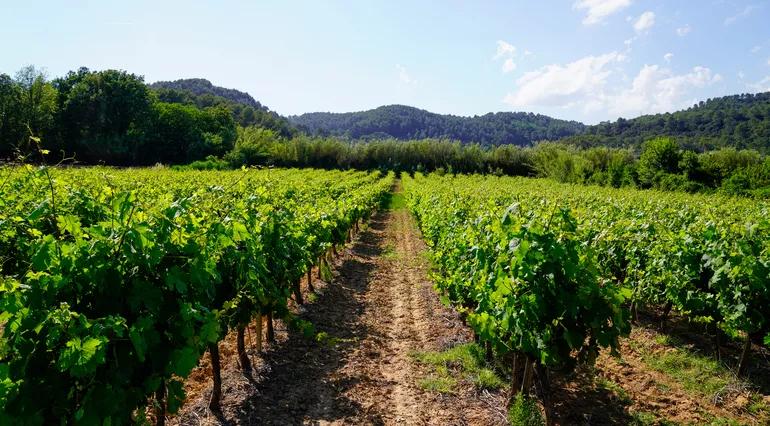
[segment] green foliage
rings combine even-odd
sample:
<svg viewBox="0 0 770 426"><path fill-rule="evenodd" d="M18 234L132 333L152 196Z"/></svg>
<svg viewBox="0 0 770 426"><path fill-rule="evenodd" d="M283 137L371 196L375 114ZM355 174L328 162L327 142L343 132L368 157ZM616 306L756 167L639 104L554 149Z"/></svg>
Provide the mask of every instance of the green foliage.
<svg viewBox="0 0 770 426"><path fill-rule="evenodd" d="M747 93L709 99L702 101L688 109L675 112L643 116L628 120L621 118L614 122L604 122L597 125L587 126L583 134L568 138L569 142L583 146L640 147L643 142L660 137L669 137L675 139L683 148L695 150L700 152L723 148L768 150L770 137L770 92L753 94Z"/></svg>
<svg viewBox="0 0 770 426"><path fill-rule="evenodd" d="M184 170L227 170L231 168L231 164L226 161L210 155L206 159L205 161L195 161L186 165L181 166L177 165L172 167L173 170L183 171Z"/></svg>
<svg viewBox="0 0 770 426"><path fill-rule="evenodd" d="M545 424L545 420L543 415L540 411L537 404L537 400L533 398L519 394L515 399L508 413L508 417L509 423L513 426L541 426Z"/></svg>
<svg viewBox="0 0 770 426"><path fill-rule="evenodd" d="M153 97L141 77L122 71L111 70L95 72L82 67L77 73L71 72L64 77L54 80L54 86L58 92L57 105L59 112L57 119L61 137L58 148L68 153L77 153L79 159L93 163L102 161L111 164L131 164L136 162L141 152L143 130L151 118Z"/></svg>
<svg viewBox="0 0 770 426"><path fill-rule="evenodd" d="M679 163L681 159L681 155L676 144L672 139L664 138L646 142L643 146L642 152L639 161L638 169L641 182L649 187L655 178L661 173L666 174L677 174L679 170Z"/></svg>
<svg viewBox="0 0 770 426"><path fill-rule="evenodd" d="M484 176L415 176L402 178L407 201L432 252L436 284L444 302L467 314L468 322L483 339L491 341L498 352L524 352L543 365L571 367L580 362L592 363L601 347L618 350L618 337L628 332L628 303L669 306L690 321L707 324L734 338L744 334L764 336L770 332L770 320L766 307L770 302L768 244L770 240L769 203L731 198L567 185L548 180ZM713 389L732 382L713 369L718 362L692 358L678 351L651 355L656 368L681 372L677 379Z"/></svg>
<svg viewBox="0 0 770 426"><path fill-rule="evenodd" d="M487 365L483 348L475 343L456 346L440 352L414 352L409 355L419 362L433 367L438 378L450 377L456 380L471 380L477 389L497 389L503 387L503 381L496 372Z"/></svg>
<svg viewBox="0 0 770 426"><path fill-rule="evenodd" d="M231 89L226 89L212 85L207 80L199 79L190 79L171 82L158 82L151 85L161 102L193 106L200 110L216 107L223 108L229 111L234 121L243 127L253 126L259 128L268 129L283 137L290 138L298 134L298 130L293 127L286 119L271 111L246 93Z"/></svg>
<svg viewBox="0 0 770 426"><path fill-rule="evenodd" d="M456 393L457 380L452 377L440 377L433 376L419 380L417 384L424 389L431 392L435 392L443 394L452 394Z"/></svg>
<svg viewBox="0 0 770 426"><path fill-rule="evenodd" d="M172 81L159 81L151 84L150 87L158 91L166 90L165 96L177 96L176 101L170 100L165 100L165 102L182 103L185 97L189 97L188 93L193 96L211 95L212 96L226 99L251 108L254 110L270 111L267 107L263 105L247 93L232 89L215 86L209 81L205 79L195 78L190 79L183 79ZM204 109L204 106L199 109Z"/></svg>
<svg viewBox="0 0 770 426"><path fill-rule="evenodd" d="M538 114L502 112L486 114L482 116L464 117L437 114L411 107L400 105L389 105L367 111L350 113L312 113L288 117L292 124L309 134L324 136L336 136L359 140L385 139L392 138L403 140L420 139L450 139L468 143L478 143L486 147L507 144L523 146L542 140L553 140L582 132L585 126L577 122L560 120Z"/></svg>
<svg viewBox="0 0 770 426"><path fill-rule="evenodd" d="M544 365L571 368L578 362L592 363L601 347L609 347L614 351L619 347L618 336L629 332L628 313L620 307L627 293L612 282L602 278L597 269L598 253L580 241L582 233L570 209L540 202L505 205L506 200L521 196L520 187L508 187L495 177L485 181L470 177L416 177L412 179L404 178L404 185L411 208L418 218L423 234L434 251L434 260L440 273L435 287L457 308L468 313L468 322L484 340L489 340L501 352L526 352Z"/></svg>
<svg viewBox="0 0 770 426"><path fill-rule="evenodd" d="M739 389L744 387L740 380L727 368L717 360L710 356L696 353L684 347L677 347L672 350L654 351L649 348L642 348L643 361L650 369L664 373L683 385L684 389L696 394L706 394L709 399L723 388L730 387Z"/></svg>
<svg viewBox="0 0 770 426"><path fill-rule="evenodd" d="M283 170L227 172L180 172L163 169L121 171L104 168L59 170L26 166L0 169L4 178L0 191L0 340L0 420L3 425L41 424L115 425L132 424L131 414L147 405L148 398L165 382L168 391L167 406L172 413L179 408L185 396L180 381L189 375L209 346L223 339L228 329L246 324L258 313L271 313L309 331L308 325L292 319L287 307L291 286L330 245L343 242L351 225L379 206L383 194L392 187L393 174Z"/></svg>

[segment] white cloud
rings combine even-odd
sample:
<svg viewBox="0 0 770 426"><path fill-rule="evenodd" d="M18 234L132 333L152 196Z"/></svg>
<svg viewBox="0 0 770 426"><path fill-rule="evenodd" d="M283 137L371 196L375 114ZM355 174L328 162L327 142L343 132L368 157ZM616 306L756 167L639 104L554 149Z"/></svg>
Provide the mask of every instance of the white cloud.
<svg viewBox="0 0 770 426"><path fill-rule="evenodd" d="M529 72L517 80L518 91L505 95L503 102L511 105L516 108L526 108L534 106L567 108L578 104L591 105L597 93L602 93L607 79L613 72L603 68L608 64L616 61L618 57L617 51L599 56L589 56L564 66L558 65L552 65L546 66L536 71Z"/></svg>
<svg viewBox="0 0 770 426"><path fill-rule="evenodd" d="M721 74L717 73L718 74L715 74L711 82L712 83L723 82L724 80L723 76Z"/></svg>
<svg viewBox="0 0 770 426"><path fill-rule="evenodd" d="M507 56L514 57L516 52L516 47L504 41L500 40L497 43L497 54L491 59L496 60L502 57Z"/></svg>
<svg viewBox="0 0 770 426"><path fill-rule="evenodd" d="M532 52L531 52L527 50L526 49L523 53L523 56L528 56L532 55Z"/></svg>
<svg viewBox="0 0 770 426"><path fill-rule="evenodd" d="M746 88L750 89L756 92L763 92L770 91L770 75L765 77L760 81L756 83L752 84L747 83Z"/></svg>
<svg viewBox="0 0 770 426"><path fill-rule="evenodd" d="M754 12L760 9L760 6L754 5L749 5L741 11L735 15L725 19L725 24L726 26L731 24L742 18L750 16Z"/></svg>
<svg viewBox="0 0 770 426"><path fill-rule="evenodd" d="M632 47L631 47L634 41L636 41L638 37L636 36L633 37L624 41L624 45L628 46L627 47L627 51L630 52L632 51Z"/></svg>
<svg viewBox="0 0 770 426"><path fill-rule="evenodd" d="M491 59L496 60L507 56L502 66L502 73L508 73L516 69L516 65L514 59L516 52L516 47L504 41L500 40L497 43L497 54Z"/></svg>
<svg viewBox="0 0 770 426"><path fill-rule="evenodd" d="M633 18L630 15L626 17L626 22L631 22Z"/></svg>
<svg viewBox="0 0 770 426"><path fill-rule="evenodd" d="M631 4L631 0L576 0L573 5L573 9L583 10L587 10L587 17L582 21L584 25L591 25L599 23L605 18L627 7Z"/></svg>
<svg viewBox="0 0 770 426"><path fill-rule="evenodd" d="M752 53L756 53L760 51L762 48L762 46L757 45L759 46L754 46L751 50Z"/></svg>
<svg viewBox="0 0 770 426"><path fill-rule="evenodd" d="M617 55L616 61L620 63L624 63L629 61L629 57L626 55L622 53Z"/></svg>
<svg viewBox="0 0 770 426"><path fill-rule="evenodd" d="M674 55L671 53L666 53L664 56L664 58L665 62L670 63L670 62Z"/></svg>
<svg viewBox="0 0 770 426"><path fill-rule="evenodd" d="M401 82L408 84L417 84L417 80L414 80L410 74L408 73L406 69L398 64L396 64L396 67L399 71L399 77Z"/></svg>
<svg viewBox="0 0 770 426"><path fill-rule="evenodd" d="M638 112L648 113L659 113L683 108L689 104L689 100L682 100L691 90L704 87L722 80L722 76L718 74L713 76L710 69L702 67L695 67L690 73L682 75L674 75L670 69L661 68L657 65L645 65L634 80L631 87L615 93L606 94L604 101L609 112L621 114L634 114Z"/></svg>
<svg viewBox="0 0 770 426"><path fill-rule="evenodd" d="M503 73L507 73L512 71L516 69L516 65L511 57L505 60L505 61L502 68Z"/></svg>
<svg viewBox="0 0 770 426"><path fill-rule="evenodd" d="M743 79L745 76L745 74L741 71L739 71L737 75L737 76L739 79Z"/></svg>
<svg viewBox="0 0 770 426"><path fill-rule="evenodd" d="M526 74L517 80L517 89L504 97L502 101L518 109L528 109L534 107L569 108L578 107L586 113L594 111L604 111L614 114L629 114L666 112L686 107L692 91L723 80L721 75L712 73L710 69L702 67L694 67L688 74L676 75L669 69L654 65L644 65L629 87L619 81L617 86L610 86L613 65L625 59L623 55L613 52L599 56L589 56L566 65L550 65Z"/></svg>
<svg viewBox="0 0 770 426"><path fill-rule="evenodd" d="M647 34L655 23L655 15L652 11L647 11L641 15L637 21L633 25L635 31L639 34Z"/></svg>
<svg viewBox="0 0 770 426"><path fill-rule="evenodd" d="M679 36L685 36L692 31L692 27L688 24L683 27L677 28L677 30L676 31Z"/></svg>

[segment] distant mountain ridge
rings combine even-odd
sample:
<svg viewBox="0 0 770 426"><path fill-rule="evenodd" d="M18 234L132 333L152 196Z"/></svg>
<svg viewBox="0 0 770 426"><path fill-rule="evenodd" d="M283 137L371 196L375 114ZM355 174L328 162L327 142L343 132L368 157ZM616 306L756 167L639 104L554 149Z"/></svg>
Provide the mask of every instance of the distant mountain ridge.
<svg viewBox="0 0 770 426"><path fill-rule="evenodd" d="M725 96L702 101L686 109L670 113L647 115L628 120L621 118L613 122L605 122L595 125L587 126L583 134L565 138L564 141L586 146L594 146L639 147L645 141L660 137L672 137L683 147L700 151L729 147L740 149L755 149L765 152L770 150L770 91L756 94L747 93Z"/></svg>
<svg viewBox="0 0 770 426"><path fill-rule="evenodd" d="M481 116L467 117L439 114L404 105L389 105L366 111L346 113L331 113L323 112L309 113L288 117L289 121L300 130L310 134L330 135L358 140L392 138L404 140L428 138L442 138L456 140L466 143L476 142L486 146L508 144L527 145L540 140L553 140L580 134L584 131L585 125L575 121L562 120L538 114L519 112L507 112L489 113Z"/></svg>
<svg viewBox="0 0 770 426"><path fill-rule="evenodd" d="M199 98L195 103L207 105L212 102L205 95L217 96L258 111L270 112L273 118L265 127L279 129L281 135L290 137L301 132L310 135L333 136L355 140L393 139L405 140L429 138L451 139L466 143L479 143L485 146L497 146L505 144L524 146L543 140L558 141L583 146L639 147L645 141L659 137L672 137L684 148L702 151L726 147L770 151L770 92L751 94L738 94L710 99L698 103L689 108L675 112L641 116L633 119L623 119L592 125L527 112L500 112L470 117L440 114L404 105L388 105L365 111L342 113L317 112L281 117L245 92L216 86L206 79L192 78L151 83L150 88L190 92ZM230 106L235 118L243 125L254 122L247 110L243 118L239 107ZM169 100L178 93L164 93L164 101L191 103L190 100Z"/></svg>
<svg viewBox="0 0 770 426"><path fill-rule="evenodd" d="M180 91L189 91L198 96L209 94L229 99L244 105L250 106L255 110L269 111L269 108L254 99L249 93L240 91L236 89L230 89L213 85L209 80L201 78L190 78L188 79L181 79L173 81L159 81L148 85L153 89L170 89Z"/></svg>

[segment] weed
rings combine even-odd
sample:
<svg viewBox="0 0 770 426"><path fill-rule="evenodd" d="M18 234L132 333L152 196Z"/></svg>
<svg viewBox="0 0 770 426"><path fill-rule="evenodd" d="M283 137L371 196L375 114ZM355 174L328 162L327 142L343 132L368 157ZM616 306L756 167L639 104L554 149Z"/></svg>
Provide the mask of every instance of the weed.
<svg viewBox="0 0 770 426"><path fill-rule="evenodd" d="M643 411L633 411L629 414L631 414L632 420L629 426L650 426L656 424L656 416L651 413Z"/></svg>
<svg viewBox="0 0 770 426"><path fill-rule="evenodd" d="M405 197L402 193L394 193L390 198L388 205L388 209L406 209L407 205Z"/></svg>
<svg viewBox="0 0 770 426"><path fill-rule="evenodd" d="M770 406L767 405L760 394L752 395L746 408L749 413L755 416L766 415L770 415Z"/></svg>
<svg viewBox="0 0 770 426"><path fill-rule="evenodd" d="M418 383L419 386L428 391L430 391L445 394L450 394L455 393L455 389L457 385L457 379L450 377L440 377L431 375L429 378L421 379Z"/></svg>
<svg viewBox="0 0 770 426"><path fill-rule="evenodd" d="M539 409L535 398L525 397L520 394L515 400L512 407L509 409L508 418L510 424L516 426L540 426L544 425L544 417Z"/></svg>
<svg viewBox="0 0 770 426"><path fill-rule="evenodd" d="M691 352L677 347L676 350L643 355L643 360L651 369L668 375L682 384L685 389L691 392L701 392L713 395L725 387L733 387L739 383L739 379L712 357Z"/></svg>
<svg viewBox="0 0 770 426"><path fill-rule="evenodd" d="M475 387L482 390L486 389L491 390L500 388L504 386L503 380L492 370L487 368L483 368L473 375L473 382Z"/></svg>
<svg viewBox="0 0 770 426"><path fill-rule="evenodd" d="M504 380L492 369L486 366L484 349L478 345L472 343L456 346L441 352L428 352L412 351L409 355L418 362L431 366L435 375L439 378L451 378L455 384L460 380L469 380L479 389L497 389L504 386Z"/></svg>
<svg viewBox="0 0 770 426"><path fill-rule="evenodd" d="M598 388L606 390L613 393L618 401L627 404L633 403L631 399L623 388L614 382L602 376L596 376L595 381Z"/></svg>

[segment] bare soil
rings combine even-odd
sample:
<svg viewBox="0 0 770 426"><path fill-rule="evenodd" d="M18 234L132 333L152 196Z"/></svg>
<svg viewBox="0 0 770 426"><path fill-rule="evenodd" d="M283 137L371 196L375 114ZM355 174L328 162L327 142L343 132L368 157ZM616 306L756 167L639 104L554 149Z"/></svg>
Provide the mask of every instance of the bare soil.
<svg viewBox="0 0 770 426"><path fill-rule="evenodd" d="M185 384L189 400L176 417L169 419L170 424L199 425L339 425L346 424L365 425L490 425L505 424L504 403L501 395L476 392L471 384L464 384L456 395L441 395L428 392L417 386L418 380L429 374L408 356L412 350L443 350L451 346L472 341L471 330L464 325L455 311L442 305L428 278L426 259L422 253L426 248L408 212L404 208L379 212L334 262L332 283L319 282L315 270L313 276L316 293L312 302L296 308L303 318L311 322L318 333L325 333L322 338L305 338L276 320L276 342L266 346L261 354L255 353L252 346L255 334L254 323L245 337L253 367L250 373L242 373L238 365L234 332L221 345L223 388L222 413L212 413L207 407L211 393L210 362L206 356ZM303 290L308 300L307 283L303 281Z"/></svg>

